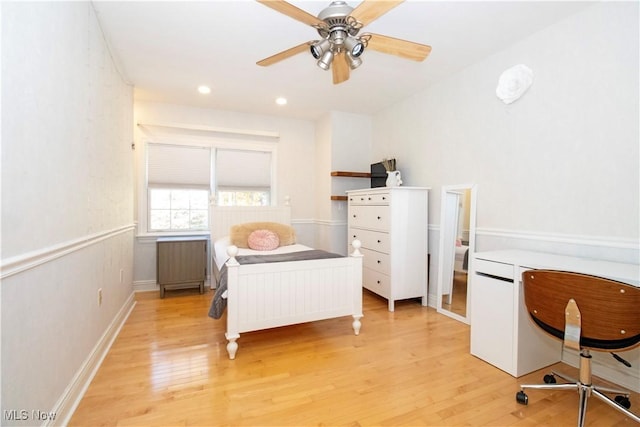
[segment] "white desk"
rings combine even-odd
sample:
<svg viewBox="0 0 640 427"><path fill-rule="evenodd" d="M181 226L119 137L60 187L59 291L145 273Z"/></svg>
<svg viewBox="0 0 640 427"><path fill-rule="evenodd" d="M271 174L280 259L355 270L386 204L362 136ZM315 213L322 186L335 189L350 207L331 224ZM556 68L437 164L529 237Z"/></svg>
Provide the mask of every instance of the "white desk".
<svg viewBox="0 0 640 427"><path fill-rule="evenodd" d="M579 355L575 352L562 349L562 343L546 334L531 322L525 308L522 287L522 272L531 269L546 269L576 272L608 278L640 287L640 265L619 263L519 250L504 250L476 253L471 264L471 305L470 309L471 327L471 353L516 377L518 377L561 361L578 366ZM595 375L640 393L640 348L619 353L632 364L632 368L628 368L616 361L607 353L593 352L593 371Z"/></svg>

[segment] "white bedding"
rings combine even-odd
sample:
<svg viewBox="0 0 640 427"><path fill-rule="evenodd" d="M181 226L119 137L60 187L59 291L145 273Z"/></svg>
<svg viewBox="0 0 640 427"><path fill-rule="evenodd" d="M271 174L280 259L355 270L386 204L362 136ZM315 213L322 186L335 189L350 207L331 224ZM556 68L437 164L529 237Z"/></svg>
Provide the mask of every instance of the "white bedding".
<svg viewBox="0 0 640 427"><path fill-rule="evenodd" d="M239 248L238 256L247 255L259 255L282 254L310 250L313 248L300 244L294 244L292 245L283 246L271 251L262 251L245 248ZM227 249L230 245L230 240L229 236L225 236L225 237L218 239L214 242L214 261L219 271L221 270L223 265L229 258L227 253Z"/></svg>

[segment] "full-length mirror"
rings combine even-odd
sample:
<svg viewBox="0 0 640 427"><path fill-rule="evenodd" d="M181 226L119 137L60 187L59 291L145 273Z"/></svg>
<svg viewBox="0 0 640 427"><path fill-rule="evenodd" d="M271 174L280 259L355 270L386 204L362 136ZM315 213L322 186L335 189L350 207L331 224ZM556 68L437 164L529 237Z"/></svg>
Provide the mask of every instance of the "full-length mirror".
<svg viewBox="0 0 640 427"><path fill-rule="evenodd" d="M439 263L437 289L437 311L468 324L469 314L468 310L470 298L469 263L475 247L475 219L476 185L452 185L443 187L441 202L441 217L439 251Z"/></svg>

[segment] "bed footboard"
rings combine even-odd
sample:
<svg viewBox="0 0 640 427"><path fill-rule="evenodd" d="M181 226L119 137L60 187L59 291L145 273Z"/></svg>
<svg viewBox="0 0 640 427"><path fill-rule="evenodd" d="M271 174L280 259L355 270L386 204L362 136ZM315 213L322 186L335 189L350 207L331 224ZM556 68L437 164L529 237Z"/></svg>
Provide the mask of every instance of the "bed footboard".
<svg viewBox="0 0 640 427"><path fill-rule="evenodd" d="M346 316L353 316L351 325L356 335L360 333L362 313L362 255L359 250L360 242L356 240L352 244L354 251L348 257L262 264L251 264L239 265L235 259L237 252L230 248L230 259L227 263L227 331L225 335L228 341L227 348L230 359L234 359L238 348L237 341L241 333L282 326Z"/></svg>

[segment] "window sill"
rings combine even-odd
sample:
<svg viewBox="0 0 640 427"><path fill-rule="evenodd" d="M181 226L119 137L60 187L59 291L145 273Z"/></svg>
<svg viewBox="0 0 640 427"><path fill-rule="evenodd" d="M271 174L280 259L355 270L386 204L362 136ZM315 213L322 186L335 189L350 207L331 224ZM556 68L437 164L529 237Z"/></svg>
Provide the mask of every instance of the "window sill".
<svg viewBox="0 0 640 427"><path fill-rule="evenodd" d="M195 231L173 232L157 232L141 233L136 235L137 241L141 243L155 243L158 238L167 237L189 237L200 236L209 238L211 233L207 230L202 230L200 231Z"/></svg>

